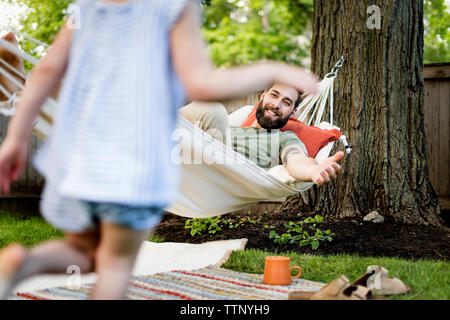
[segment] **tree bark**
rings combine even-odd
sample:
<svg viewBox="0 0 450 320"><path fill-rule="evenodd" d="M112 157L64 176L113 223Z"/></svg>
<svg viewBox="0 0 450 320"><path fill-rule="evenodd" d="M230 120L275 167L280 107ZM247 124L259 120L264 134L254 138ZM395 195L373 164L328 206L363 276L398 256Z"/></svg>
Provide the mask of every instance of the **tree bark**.
<svg viewBox="0 0 450 320"><path fill-rule="evenodd" d="M314 0L314 11L312 55L312 70L322 78L343 54L346 60L335 81L334 106L334 122L347 136L352 152L341 161L342 173L337 180L323 187L313 187L306 194L306 204L299 194L289 198L280 206L280 211L313 210L324 215L335 215L339 217L355 217L365 215L374 210L394 218L396 222L441 225L440 209L436 193L430 183L424 126L423 37L423 0ZM367 12L370 5L377 5L380 10L381 27L376 29L376 11ZM343 147L341 143L336 142L332 154Z"/></svg>

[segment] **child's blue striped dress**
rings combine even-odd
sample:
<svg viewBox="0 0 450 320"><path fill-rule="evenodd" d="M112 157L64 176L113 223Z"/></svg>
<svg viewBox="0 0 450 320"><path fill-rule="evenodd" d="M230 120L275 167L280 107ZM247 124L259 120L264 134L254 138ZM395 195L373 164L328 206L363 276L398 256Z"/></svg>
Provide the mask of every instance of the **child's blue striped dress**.
<svg viewBox="0 0 450 320"><path fill-rule="evenodd" d="M92 0L83 0L75 3L80 13L78 30L74 28L68 67L59 100L59 109L55 117L53 132L35 159L36 166L46 179L43 203L48 203L47 208L58 208L55 204L65 197L90 201L115 203L128 205L165 207L175 200L179 182L179 167L171 160L174 144L171 135L176 123L177 109L184 104L184 87L174 70L171 58L169 38L170 31L189 0L136 0L123 3L108 3Z"/></svg>

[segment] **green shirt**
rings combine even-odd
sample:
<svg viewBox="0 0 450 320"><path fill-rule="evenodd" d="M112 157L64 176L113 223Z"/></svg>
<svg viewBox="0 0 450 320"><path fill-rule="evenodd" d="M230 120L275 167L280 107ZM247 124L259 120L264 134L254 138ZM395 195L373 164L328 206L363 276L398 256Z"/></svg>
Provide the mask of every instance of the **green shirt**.
<svg viewBox="0 0 450 320"><path fill-rule="evenodd" d="M288 131L282 132L278 130L273 130L269 131L253 127L239 127L231 126L230 131L231 145L235 151L243 155L248 159L264 169L269 169L277 165L282 164L281 154L286 147L294 145L299 147L307 154L306 148L302 141L292 132Z"/></svg>

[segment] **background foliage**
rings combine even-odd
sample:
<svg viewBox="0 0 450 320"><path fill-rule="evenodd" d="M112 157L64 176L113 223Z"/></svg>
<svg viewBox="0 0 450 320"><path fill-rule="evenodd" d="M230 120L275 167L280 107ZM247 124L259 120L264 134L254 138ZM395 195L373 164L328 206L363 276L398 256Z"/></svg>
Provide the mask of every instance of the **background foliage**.
<svg viewBox="0 0 450 320"><path fill-rule="evenodd" d="M22 32L45 43L51 44L56 34L61 27L66 17L65 11L68 6L74 0L53 0L49 1L41 0L6 0L13 4L17 4L28 8L26 13L19 18L19 26L13 26ZM21 41L21 46L27 51L39 57L43 51L43 48L36 47L36 45L28 41Z"/></svg>
<svg viewBox="0 0 450 320"><path fill-rule="evenodd" d="M240 64L244 64L261 59L267 59L283 61L309 67L310 43L312 34L311 25L313 10L313 0L203 0L203 34L209 46L209 52L216 66L223 67ZM20 31L44 42L51 43L55 35L61 26L66 15L65 10L73 0L4 0L10 3L22 5L29 8L26 14L19 19ZM424 59L425 63L450 61L450 35L448 31L450 22L450 14L449 7L444 0L424 0L425 44ZM44 51L25 40L22 44L24 49L38 56Z"/></svg>
<svg viewBox="0 0 450 320"><path fill-rule="evenodd" d="M251 0L246 1L230 0L211 0L209 5L204 6L204 15L203 32L206 39L209 44L210 54L216 66L228 66L248 63L256 60L267 59L283 61L302 65L309 64L309 59L304 59L309 56L311 36L312 32L310 23L312 19L313 7L313 0L300 0L296 1L282 0Z"/></svg>
<svg viewBox="0 0 450 320"><path fill-rule="evenodd" d="M444 0L424 0L424 18L425 30L424 43L425 41L424 50L424 63L443 62L450 62L450 35L449 31L450 25L450 10L449 1L447 1L447 6Z"/></svg>

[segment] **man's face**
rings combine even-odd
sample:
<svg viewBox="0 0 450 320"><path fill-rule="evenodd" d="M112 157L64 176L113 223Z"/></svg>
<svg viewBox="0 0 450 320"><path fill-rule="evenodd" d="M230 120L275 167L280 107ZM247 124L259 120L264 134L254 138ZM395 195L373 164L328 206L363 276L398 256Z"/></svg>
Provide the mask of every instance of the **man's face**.
<svg viewBox="0 0 450 320"><path fill-rule="evenodd" d="M267 129L280 129L287 123L292 114L299 94L295 88L281 84L274 84L270 89L265 92L258 104L256 112L256 119L260 127Z"/></svg>

